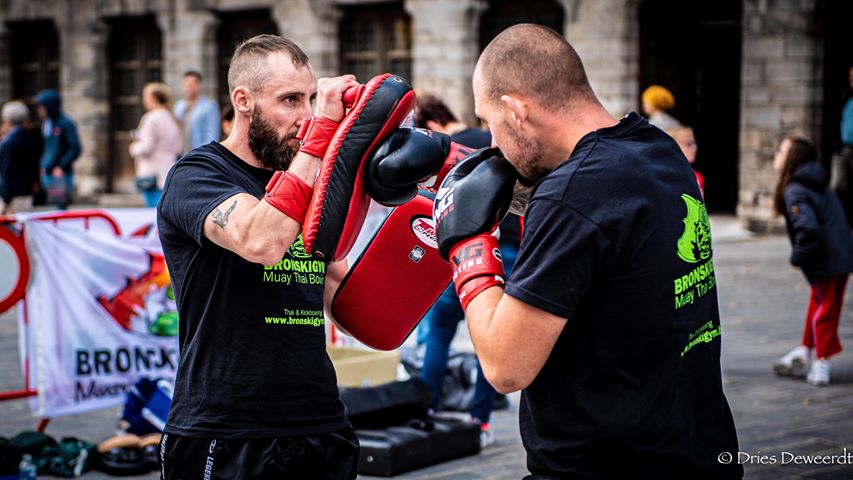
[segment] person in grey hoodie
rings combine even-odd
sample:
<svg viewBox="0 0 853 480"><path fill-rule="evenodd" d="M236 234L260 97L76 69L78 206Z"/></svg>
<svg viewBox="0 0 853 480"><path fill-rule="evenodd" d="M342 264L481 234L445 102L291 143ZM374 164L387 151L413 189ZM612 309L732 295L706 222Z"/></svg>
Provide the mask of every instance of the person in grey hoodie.
<svg viewBox="0 0 853 480"><path fill-rule="evenodd" d="M42 130L44 138L44 148L40 161L42 184L48 192L49 201L59 209L66 209L70 202L74 187L73 162L79 157L81 150L80 143L75 123L61 110L61 98L58 92L54 90L44 90L37 95L38 111L39 115L42 120Z"/></svg>
<svg viewBox="0 0 853 480"><path fill-rule="evenodd" d="M774 371L780 376L799 376L815 354L805 379L811 384L821 386L830 384L830 365L829 358L842 350L838 332L840 318L848 276L853 270L853 237L840 201L828 184L827 172L818 160L818 152L813 143L802 137L792 136L783 140L775 156L773 166L781 175L775 191L774 206L777 213L784 215L792 247L790 263L800 268L811 286L811 295L801 344L774 363Z"/></svg>

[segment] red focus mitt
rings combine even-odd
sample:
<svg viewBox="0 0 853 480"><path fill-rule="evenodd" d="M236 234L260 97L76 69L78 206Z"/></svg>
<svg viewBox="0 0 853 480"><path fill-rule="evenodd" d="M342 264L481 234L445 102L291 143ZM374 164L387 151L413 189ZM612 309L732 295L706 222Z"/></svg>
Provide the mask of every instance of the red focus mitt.
<svg viewBox="0 0 853 480"><path fill-rule="evenodd" d="M400 76L385 74L375 77L358 89L357 95L351 108L333 134L323 155L319 174L314 185L313 193L303 225L303 238L308 253L334 261L344 258L352 247L363 224L370 203L364 187L362 164L379 143L396 131L415 106L415 94L408 82ZM305 136L303 146L318 152L322 149L322 142ZM318 138L328 127L314 125ZM309 125L307 135L313 135Z"/></svg>

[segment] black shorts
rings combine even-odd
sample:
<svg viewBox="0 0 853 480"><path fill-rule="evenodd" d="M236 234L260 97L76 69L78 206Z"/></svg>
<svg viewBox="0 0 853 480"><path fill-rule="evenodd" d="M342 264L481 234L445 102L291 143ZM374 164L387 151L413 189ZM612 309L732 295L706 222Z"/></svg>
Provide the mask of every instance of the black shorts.
<svg viewBox="0 0 853 480"><path fill-rule="evenodd" d="M265 439L209 439L183 437L172 434L164 434L160 446L161 473L160 478L164 480L255 479L314 479L347 480L356 478L359 452L358 439L350 427L331 433L314 435Z"/></svg>

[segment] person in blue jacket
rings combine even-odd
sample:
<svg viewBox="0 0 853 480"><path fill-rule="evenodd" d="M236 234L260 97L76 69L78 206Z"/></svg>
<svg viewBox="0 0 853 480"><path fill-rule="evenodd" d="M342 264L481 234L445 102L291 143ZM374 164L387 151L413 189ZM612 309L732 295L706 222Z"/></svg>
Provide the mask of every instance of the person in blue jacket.
<svg viewBox="0 0 853 480"><path fill-rule="evenodd" d="M49 200L59 209L66 209L71 200L74 187L73 163L79 156L81 152L81 147L75 123L69 116L62 112L61 105L61 98L58 92L54 90L44 90L37 95L38 113L42 121L42 131L44 139L44 148L40 162L42 184L48 192ZM50 193L58 191L65 193L58 195Z"/></svg>
<svg viewBox="0 0 853 480"><path fill-rule="evenodd" d="M819 161L818 151L812 142L802 137L792 136L783 140L775 155L773 166L781 175L775 191L774 206L777 213L784 215L788 233L792 245L791 264L800 268L811 286L811 295L801 344L774 363L774 371L780 376L799 376L811 362L806 379L811 384L821 386L830 384L830 365L829 358L842 350L838 332L840 318L848 276L853 270L853 238L840 201L832 189L828 188L828 179L826 171Z"/></svg>

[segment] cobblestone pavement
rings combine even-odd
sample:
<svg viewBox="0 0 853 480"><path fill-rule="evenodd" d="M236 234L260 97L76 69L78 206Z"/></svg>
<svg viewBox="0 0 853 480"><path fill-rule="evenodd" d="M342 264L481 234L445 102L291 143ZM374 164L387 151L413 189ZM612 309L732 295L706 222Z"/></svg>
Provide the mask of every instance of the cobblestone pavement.
<svg viewBox="0 0 853 480"><path fill-rule="evenodd" d="M799 271L787 266L789 247L786 238L780 236L751 238L738 232L732 219L714 219L715 256L723 329L723 364L725 388L737 423L742 458L753 455L745 466L747 479L853 479L853 465L798 464L790 460L792 455L843 455L845 447L853 459L853 355L845 351L833 359L832 385L824 388L811 387L803 379L779 379L771 373L772 361L799 342L808 295L808 286ZM510 411L495 412L492 424L498 441L479 455L450 462L395 477L408 480L459 479L517 479L526 475L525 458L518 434L517 413L518 395L512 395ZM54 436L74 435L97 443L114 431L117 409L54 419L46 431ZM20 387L20 370L17 353L17 327L12 314L0 315L0 389ZM10 436L35 424L25 401L0 402L0 436ZM848 286L841 328L842 344L853 348L853 287ZM464 327L453 346L470 347ZM95 472L84 475L88 479L108 478ZM775 464L759 464L762 454L765 463L775 460ZM154 479L155 474L135 478Z"/></svg>

